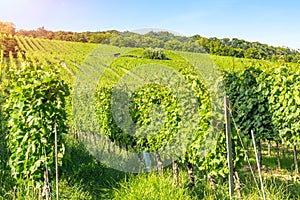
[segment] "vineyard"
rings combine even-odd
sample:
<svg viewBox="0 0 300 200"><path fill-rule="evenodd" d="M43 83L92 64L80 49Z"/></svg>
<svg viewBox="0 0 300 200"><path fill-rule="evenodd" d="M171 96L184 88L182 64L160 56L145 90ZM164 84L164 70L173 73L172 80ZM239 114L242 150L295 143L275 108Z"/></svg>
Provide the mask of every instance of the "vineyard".
<svg viewBox="0 0 300 200"><path fill-rule="evenodd" d="M230 199L228 192L228 167L223 97L228 95L229 103L226 108L230 115L234 188L234 198L243 199L263 199L264 194L269 199L300 199L300 194L298 150L300 146L300 85L299 63L287 63L282 60L276 61L226 57L200 53L148 48L119 47L106 44L96 44L53 40L0 34L0 80L1 84L0 111L1 126L0 131L0 199L48 199L57 197L59 181L59 196L63 199ZM265 188L261 190L259 181L260 169L264 172L262 177ZM254 133L258 159L256 163L252 134Z"/></svg>

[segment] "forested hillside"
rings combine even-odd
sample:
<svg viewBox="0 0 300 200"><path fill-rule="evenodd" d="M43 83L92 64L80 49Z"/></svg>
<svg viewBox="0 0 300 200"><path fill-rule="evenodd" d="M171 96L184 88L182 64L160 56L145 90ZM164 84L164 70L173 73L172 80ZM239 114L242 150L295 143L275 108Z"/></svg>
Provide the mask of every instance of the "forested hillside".
<svg viewBox="0 0 300 200"><path fill-rule="evenodd" d="M287 47L276 47L258 42L250 42L242 39L234 38L220 38L212 37L210 38L202 36L198 34L190 37L175 35L166 31L156 32L151 31L145 34L140 34L127 31L123 32L120 32L116 30L112 30L92 32L86 31L88 32L58 31L47 30L43 27L40 27L35 30L16 30L14 23L8 22L0 22L0 33L37 38L50 39L79 42L98 43L108 43L116 46L139 47L155 47L173 50L197 52L204 52L215 55L238 57L239 58L245 58L267 60L277 61L292 62L296 63L300 61L300 54L299 50L291 49Z"/></svg>

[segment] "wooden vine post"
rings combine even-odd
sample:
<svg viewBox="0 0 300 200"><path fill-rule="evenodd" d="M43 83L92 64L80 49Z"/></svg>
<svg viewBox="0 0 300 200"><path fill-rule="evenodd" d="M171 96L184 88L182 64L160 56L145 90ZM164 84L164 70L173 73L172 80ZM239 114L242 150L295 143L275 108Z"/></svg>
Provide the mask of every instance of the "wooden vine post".
<svg viewBox="0 0 300 200"><path fill-rule="evenodd" d="M232 154L232 146L230 132L230 120L229 105L229 101L227 96L225 96L224 99L225 112L226 130L226 135L227 153L227 160L229 172L228 178L229 180L229 192L231 200L233 198L234 190L233 172Z"/></svg>
<svg viewBox="0 0 300 200"><path fill-rule="evenodd" d="M163 164L159 153L157 150L156 154L157 168L160 175L164 174L163 173Z"/></svg>
<svg viewBox="0 0 300 200"><path fill-rule="evenodd" d="M189 187L190 189L194 187L195 184L194 181L193 167L191 163L189 161L187 164L188 173L189 181Z"/></svg>
<svg viewBox="0 0 300 200"><path fill-rule="evenodd" d="M54 126L55 136L55 161L56 177L56 200L60 199L59 198L59 192L58 177L58 151L57 136L57 125L55 122Z"/></svg>
<svg viewBox="0 0 300 200"><path fill-rule="evenodd" d="M174 183L176 187L179 185L179 173L178 166L175 159L173 157L172 162L172 167L173 171Z"/></svg>
<svg viewBox="0 0 300 200"><path fill-rule="evenodd" d="M293 147L294 158L295 172L296 177L299 173L298 163L297 154L297 148L295 143Z"/></svg>
<svg viewBox="0 0 300 200"><path fill-rule="evenodd" d="M279 143L280 142L276 141L276 147L277 159L277 163L278 167L277 167L279 171L281 169L280 156Z"/></svg>

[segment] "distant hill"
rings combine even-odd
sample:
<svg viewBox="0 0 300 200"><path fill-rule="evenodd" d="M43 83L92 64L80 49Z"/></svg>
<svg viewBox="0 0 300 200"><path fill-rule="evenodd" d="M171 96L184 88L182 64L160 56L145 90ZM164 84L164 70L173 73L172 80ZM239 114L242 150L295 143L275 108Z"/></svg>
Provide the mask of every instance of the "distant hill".
<svg viewBox="0 0 300 200"><path fill-rule="evenodd" d="M175 36L185 36L177 32L170 30L165 29L151 28L142 28L144 29L139 29L133 30L130 32L141 34L143 35L148 33L151 32L157 32L155 33L162 32L168 32L174 35Z"/></svg>

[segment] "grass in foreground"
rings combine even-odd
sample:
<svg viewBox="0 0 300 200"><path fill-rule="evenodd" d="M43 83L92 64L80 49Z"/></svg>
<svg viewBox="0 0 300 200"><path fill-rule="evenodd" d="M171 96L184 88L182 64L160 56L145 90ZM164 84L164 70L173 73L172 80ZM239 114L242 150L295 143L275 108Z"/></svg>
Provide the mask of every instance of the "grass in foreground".
<svg viewBox="0 0 300 200"><path fill-rule="evenodd" d="M216 189L212 188L209 182L201 172L195 171L195 185L191 190L189 187L187 170L185 166L180 166L179 171L180 182L178 187L174 186L172 171L168 166L161 177L157 172L144 174L128 174L112 169L107 168L94 158L88 154L83 145L72 137L68 136L67 145L70 156L61 169L60 180L60 199L70 199L74 200L89 199L117 199L121 200L152 199L158 200L169 199L206 199L210 200L215 199L229 199L227 178L216 180ZM300 183L292 179L288 179L283 176L274 177L271 173L264 172L264 182L267 199L278 200L300 199ZM26 187L25 185L17 187L14 180L10 177L8 168L4 166L2 161L0 172L0 199L38 199L38 192ZM251 174L247 171L240 172L242 198L248 200L262 199L260 191L256 186ZM52 196L55 200L55 184L52 180ZM255 172L256 177L258 172Z"/></svg>
<svg viewBox="0 0 300 200"><path fill-rule="evenodd" d="M170 170L166 171L162 177L155 172L147 174L143 174L136 176L132 176L120 183L114 192L113 199L124 200L130 200L143 199L152 200L157 199L161 200L184 199L182 200L191 199L205 199L209 200L218 199L230 199L228 193L228 185L225 179L217 181L216 188L212 188L207 179L197 177L196 182L195 187L189 190L188 181L187 172L181 169L180 172L180 179L181 183L178 187L174 187L172 174ZM265 190L267 199L275 200L290 199L300 199L300 184L296 182L284 180L284 179L265 176L264 181ZM241 191L243 199L251 200L262 199L262 195L260 191L256 186L254 181L250 174L245 172L241 174L242 189ZM196 173L196 176L200 175L200 173Z"/></svg>

